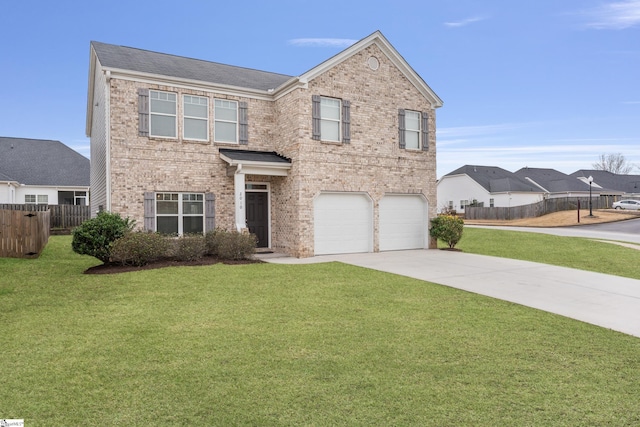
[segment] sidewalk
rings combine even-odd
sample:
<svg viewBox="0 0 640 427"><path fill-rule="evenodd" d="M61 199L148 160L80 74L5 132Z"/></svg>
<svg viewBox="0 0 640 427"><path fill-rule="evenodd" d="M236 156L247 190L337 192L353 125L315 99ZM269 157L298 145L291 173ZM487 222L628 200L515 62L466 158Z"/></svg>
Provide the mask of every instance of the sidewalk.
<svg viewBox="0 0 640 427"><path fill-rule="evenodd" d="M405 276L440 284L554 313L635 336L640 337L640 280L631 279L573 269L523 261L441 250L411 250L374 253L331 255L299 259L275 254L263 254L256 257L267 262L285 264L305 264L335 261Z"/></svg>

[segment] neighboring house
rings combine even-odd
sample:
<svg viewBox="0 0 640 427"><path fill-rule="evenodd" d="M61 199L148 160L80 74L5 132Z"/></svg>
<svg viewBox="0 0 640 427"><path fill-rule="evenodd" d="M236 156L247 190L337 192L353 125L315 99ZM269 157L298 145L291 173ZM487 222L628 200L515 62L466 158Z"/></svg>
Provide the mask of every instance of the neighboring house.
<svg viewBox="0 0 640 427"><path fill-rule="evenodd" d="M597 190L604 195L608 195L619 196L623 198L636 198L640 197L640 175L629 175L615 174L609 171L597 170L579 170L570 175L580 180L588 185L588 179L591 175L592 179L593 191Z"/></svg>
<svg viewBox="0 0 640 427"><path fill-rule="evenodd" d="M133 218L143 229L173 234L206 232L216 227L251 231L259 237L258 245L299 257L323 254L434 247L428 235L428 220L436 214L436 186L435 111L443 102L378 31L299 76L290 76L96 42L91 42L86 134L91 138L92 213L102 209Z"/></svg>
<svg viewBox="0 0 640 427"><path fill-rule="evenodd" d="M579 179L574 176L568 175L553 169L525 167L515 172L515 175L535 185L545 192L545 197L550 198L575 197L588 197L590 193L589 183ZM593 198L599 196L603 187L593 185L591 190Z"/></svg>
<svg viewBox="0 0 640 427"><path fill-rule="evenodd" d="M89 205L90 160L58 141L7 137L0 137L0 203L17 204L45 204L56 205L61 204L84 205Z"/></svg>
<svg viewBox="0 0 640 427"><path fill-rule="evenodd" d="M438 207L440 211L453 210L457 212L464 212L466 206L503 207L510 207L531 204L543 200L545 192L537 186L532 183L522 179L513 173L499 167L474 165L465 165L445 175L438 181L437 190Z"/></svg>

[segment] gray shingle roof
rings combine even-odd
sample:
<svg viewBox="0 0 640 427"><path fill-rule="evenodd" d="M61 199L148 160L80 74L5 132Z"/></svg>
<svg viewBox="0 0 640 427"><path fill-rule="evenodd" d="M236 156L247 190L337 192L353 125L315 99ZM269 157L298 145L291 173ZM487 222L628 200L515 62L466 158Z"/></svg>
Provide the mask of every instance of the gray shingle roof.
<svg viewBox="0 0 640 427"><path fill-rule="evenodd" d="M579 170L570 175L576 178L593 176L593 182L605 189L628 193L636 193L640 192L640 175L631 175L615 174L609 171L597 170Z"/></svg>
<svg viewBox="0 0 640 427"><path fill-rule="evenodd" d="M589 186L575 177L563 173L553 169L543 168L534 168L524 167L514 173L521 179L529 178L552 193L576 191L582 192L589 191Z"/></svg>
<svg viewBox="0 0 640 427"><path fill-rule="evenodd" d="M99 61L103 67L133 71L218 84L250 89L265 90L274 89L289 80L292 76L228 65L145 50L92 41L91 44L95 51Z"/></svg>
<svg viewBox="0 0 640 427"><path fill-rule="evenodd" d="M475 181L490 193L496 193L512 191L521 192L542 192L539 188L521 179L513 173L498 167L473 165L465 165L445 175L444 176L465 174Z"/></svg>
<svg viewBox="0 0 640 427"><path fill-rule="evenodd" d="M0 180L2 175L13 181L28 185L59 186L75 186L88 187L90 183L90 160L58 141L5 137L0 137Z"/></svg>
<svg viewBox="0 0 640 427"><path fill-rule="evenodd" d="M263 162L285 164L291 164L291 160L284 157L274 152L253 151L247 150L227 149L221 148L219 150L220 154L225 156L233 160L242 161Z"/></svg>

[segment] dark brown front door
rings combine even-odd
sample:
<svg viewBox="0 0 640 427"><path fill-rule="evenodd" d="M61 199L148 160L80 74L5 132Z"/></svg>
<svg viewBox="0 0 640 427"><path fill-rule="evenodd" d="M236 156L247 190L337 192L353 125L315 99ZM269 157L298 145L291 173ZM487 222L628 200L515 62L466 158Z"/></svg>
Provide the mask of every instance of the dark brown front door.
<svg viewBox="0 0 640 427"><path fill-rule="evenodd" d="M246 214L247 226L250 232L256 235L258 239L257 247L262 248L268 247L269 243L268 209L268 192L246 192Z"/></svg>

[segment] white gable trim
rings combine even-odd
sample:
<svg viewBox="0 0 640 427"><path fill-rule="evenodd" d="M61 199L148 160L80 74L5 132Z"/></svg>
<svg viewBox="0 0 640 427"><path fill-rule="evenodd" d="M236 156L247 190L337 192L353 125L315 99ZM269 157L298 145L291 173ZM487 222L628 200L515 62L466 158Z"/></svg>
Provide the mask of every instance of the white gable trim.
<svg viewBox="0 0 640 427"><path fill-rule="evenodd" d="M423 96L431 102L433 108L438 108L442 106L443 102L418 74L412 68L382 34L379 30L369 36L357 42L343 51L303 74L299 78L300 82L304 84L322 74L351 57L357 53L373 44L375 44L392 62L414 86L418 89Z"/></svg>

